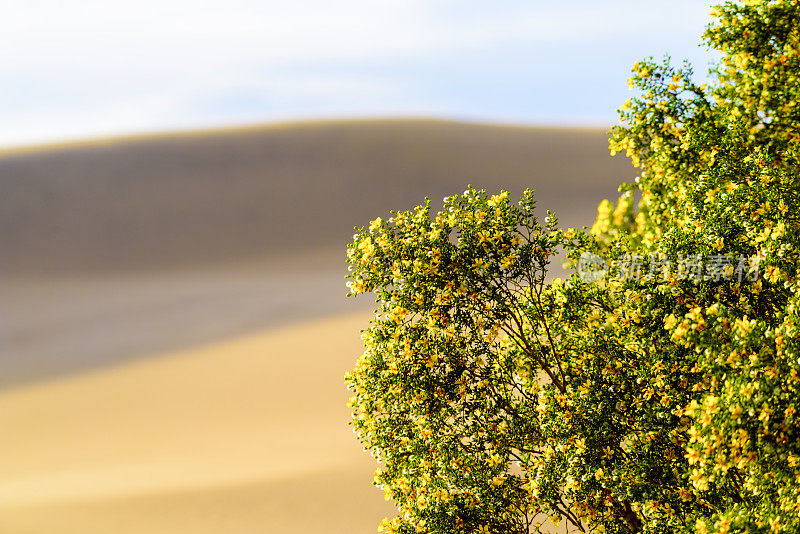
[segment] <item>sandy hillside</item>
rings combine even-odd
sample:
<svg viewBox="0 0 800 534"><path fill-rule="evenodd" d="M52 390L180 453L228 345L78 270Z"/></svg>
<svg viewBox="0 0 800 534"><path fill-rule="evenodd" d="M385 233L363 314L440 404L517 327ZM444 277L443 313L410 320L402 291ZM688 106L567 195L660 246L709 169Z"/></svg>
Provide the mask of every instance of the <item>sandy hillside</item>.
<svg viewBox="0 0 800 534"><path fill-rule="evenodd" d="M366 326L369 301L344 299L345 249L354 228L394 208L411 208L429 195L438 206L442 196L462 191L467 185L518 192L535 186L541 207L556 210L565 226L591 224L598 201L614 195L618 183L634 174L624 159L609 157L603 129L526 128L418 120L318 122L89 143L0 154L0 456L0 534L105 533L371 532L389 509L370 482L375 463L361 451L349 428L343 377L361 351L359 330Z"/></svg>
<svg viewBox="0 0 800 534"><path fill-rule="evenodd" d="M426 120L363 120L298 123L237 130L91 143L0 156L0 272L15 273L149 269L236 261L248 257L260 258L323 246L341 247L352 235L353 226L362 225L392 209L407 209L423 202L426 195L439 205L443 196L462 191L468 184L494 191L504 188L517 195L528 186L537 189L541 209L555 209L565 224L590 224L599 198L615 194L618 182L631 179L634 171L623 157L609 157L605 129L537 128L485 125Z"/></svg>
<svg viewBox="0 0 800 534"><path fill-rule="evenodd" d="M355 227L395 209L411 208L429 195L435 204L470 184L493 191L504 188L517 193L534 186L542 209L554 209L565 225L591 224L598 200L615 195L617 183L633 174L625 159L609 157L604 129L535 128L468 124L428 120L359 120L298 123L167 136L110 140L0 154L0 345L0 388L162 351L207 342L297 320L365 308L344 299L345 247Z"/></svg>
<svg viewBox="0 0 800 534"><path fill-rule="evenodd" d="M40 384L0 394L0 532L7 533L154 533L373 532L378 521L390 511L378 490L370 486L373 460L362 452L346 422L349 418L342 378L360 349L359 330L367 324L367 317L361 314L251 335L199 349L176 352L109 369Z"/></svg>
<svg viewBox="0 0 800 534"><path fill-rule="evenodd" d="M149 357L164 350L201 345L230 337L340 313L372 309L368 299L345 299L345 252L341 250L318 250L250 263L241 261L224 266L171 269L147 272L120 272L0 278L0 346L3 352L0 358L0 390L46 378L52 378L130 359Z"/></svg>

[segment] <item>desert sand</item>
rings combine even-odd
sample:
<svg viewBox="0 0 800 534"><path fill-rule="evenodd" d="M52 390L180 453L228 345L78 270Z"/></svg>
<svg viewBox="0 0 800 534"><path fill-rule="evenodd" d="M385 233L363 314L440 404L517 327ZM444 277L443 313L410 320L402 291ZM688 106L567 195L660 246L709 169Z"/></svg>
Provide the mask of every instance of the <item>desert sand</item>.
<svg viewBox="0 0 800 534"><path fill-rule="evenodd" d="M369 299L344 299L345 247L355 227L395 209L411 208L430 196L435 204L470 185L517 193L534 186L542 209L554 209L565 226L591 224L597 204L635 173L623 159L609 157L604 129L533 128L468 124L423 119L319 122L81 143L0 154L0 405L0 532L14 534L110 532L121 533L372 532L391 508L371 484L375 463L360 447L349 427L343 376L361 352L359 332L369 322Z"/></svg>
<svg viewBox="0 0 800 534"><path fill-rule="evenodd" d="M603 128L514 127L427 120L398 120L315 121L311 122L202 133L114 140L0 154L0 273L16 274L147 270L215 264L227 266L236 261L279 257L290 252L342 247L352 237L353 229L393 209L411 209L429 196L434 207L440 206L442 197L463 191L469 184L492 191L505 189L517 197L525 188L535 188L541 214L554 209L567 227L591 223L599 200L614 195L620 181L631 181L636 174L624 156L609 157L607 134Z"/></svg>
<svg viewBox="0 0 800 534"><path fill-rule="evenodd" d="M0 426L4 435L0 449L0 532L115 532L120 533L157 532L371 532L388 508L379 492L370 486L373 462L360 448L348 426L347 394L341 379L360 349L359 330L367 324L368 316L358 314L245 336L201 348L176 352L11 391L0 396Z"/></svg>

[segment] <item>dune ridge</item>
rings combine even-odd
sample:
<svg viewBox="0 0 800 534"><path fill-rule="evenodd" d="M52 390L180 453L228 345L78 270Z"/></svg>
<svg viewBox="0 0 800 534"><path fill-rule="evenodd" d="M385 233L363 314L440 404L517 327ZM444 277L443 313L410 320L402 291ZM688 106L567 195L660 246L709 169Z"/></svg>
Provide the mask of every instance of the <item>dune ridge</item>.
<svg viewBox="0 0 800 534"><path fill-rule="evenodd" d="M589 224L598 198L615 194L617 184L633 176L633 169L623 157L609 157L605 130L598 128L518 127L415 119L304 122L171 136L147 137L62 146L43 151L11 152L0 156L0 251L0 273L13 274L157 269L219 263L274 256L297 250L344 246L354 228L392 209L406 209L422 202L427 194L439 206L442 196L462 191L468 184L493 190L504 188L517 195L527 187L536 187L542 210L554 209L567 224Z"/></svg>

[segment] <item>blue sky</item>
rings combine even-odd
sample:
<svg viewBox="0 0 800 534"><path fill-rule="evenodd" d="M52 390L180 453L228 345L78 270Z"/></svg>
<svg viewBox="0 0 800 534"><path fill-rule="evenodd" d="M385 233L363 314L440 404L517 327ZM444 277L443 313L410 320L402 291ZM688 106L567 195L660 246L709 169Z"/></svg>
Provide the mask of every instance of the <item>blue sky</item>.
<svg viewBox="0 0 800 534"><path fill-rule="evenodd" d="M379 116L429 116L469 120L534 124L607 125L615 121L617 107L630 96L626 82L632 63L641 58L669 53L675 60L690 59L701 76L712 56L697 43L709 18L710 4L699 0L646 1L624 0L593 1L357 0L322 1L166 0L112 1L0 0L0 147L109 135L324 117Z"/></svg>

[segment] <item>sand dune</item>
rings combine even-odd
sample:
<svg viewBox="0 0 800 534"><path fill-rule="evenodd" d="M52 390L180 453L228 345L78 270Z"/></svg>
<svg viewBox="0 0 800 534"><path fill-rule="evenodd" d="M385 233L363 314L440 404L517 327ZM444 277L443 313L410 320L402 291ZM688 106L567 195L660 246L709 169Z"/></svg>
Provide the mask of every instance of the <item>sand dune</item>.
<svg viewBox="0 0 800 534"><path fill-rule="evenodd" d="M360 463L349 467L249 484L213 487L165 494L157 492L129 497L89 500L72 503L56 503L45 506L20 507L10 510L1 508L0 528L9 533L54 533L77 534L108 532L123 534L164 533L172 534L267 533L340 533L355 534L376 532L376 517L391 514L390 509L383 513L384 504L376 502L376 490L370 485L371 471Z"/></svg>
<svg viewBox="0 0 800 534"><path fill-rule="evenodd" d="M632 178L634 170L622 156L610 158L604 129L493 126L428 120L365 120L310 122L236 130L91 143L0 156L0 273L90 272L192 266L285 254L289 251L342 246L352 236L352 229L393 209L407 209L421 203L427 194L438 205L443 196L462 191L468 184L493 190L506 189L516 195L529 186L537 189L541 209L554 209L568 225L590 224L599 198L615 194L618 182Z"/></svg>
<svg viewBox="0 0 800 534"><path fill-rule="evenodd" d="M55 377L176 348L201 345L220 339L348 311L370 309L369 299L346 300L344 247L329 252L321 250L250 264L239 261L231 265L146 272L112 272L103 274L59 276L0 277L0 390L41 379Z"/></svg>
<svg viewBox="0 0 800 534"><path fill-rule="evenodd" d="M535 186L542 210L554 209L565 225L591 224L599 200L615 194L617 183L633 173L625 159L609 157L604 129L493 126L428 120L360 120L313 122L84 143L0 155L0 378L0 388L172 349L205 343L224 337L358 308L344 299L345 247L355 227L395 209L411 208L429 195L436 206L443 196L461 191L467 184L517 193Z"/></svg>
<svg viewBox="0 0 800 534"><path fill-rule="evenodd" d="M526 187L536 187L540 209L554 209L565 226L591 224L598 201L614 195L619 181L631 178L633 170L624 159L609 157L603 129L527 128L419 120L313 122L194 134L121 139L0 154L0 514L0 532L14 534L111 532L118 533L373 532L378 521L392 510L370 484L375 462L362 452L349 427L342 376L362 350L358 333L366 324L369 301L344 299L345 248L354 228L392 209L411 208L429 195L438 206L442 196L463 190L467 184L519 194Z"/></svg>
<svg viewBox="0 0 800 534"><path fill-rule="evenodd" d="M342 377L360 351L359 330L367 325L368 317L360 315L324 320L149 359L94 372L17 389L0 395L0 427L5 437L0 442L0 532L315 532L324 526L326 532L373 532L378 519L390 512L379 491L369 486L374 463L361 451L346 423L349 417Z"/></svg>

